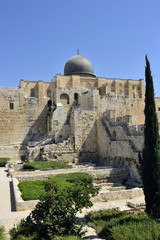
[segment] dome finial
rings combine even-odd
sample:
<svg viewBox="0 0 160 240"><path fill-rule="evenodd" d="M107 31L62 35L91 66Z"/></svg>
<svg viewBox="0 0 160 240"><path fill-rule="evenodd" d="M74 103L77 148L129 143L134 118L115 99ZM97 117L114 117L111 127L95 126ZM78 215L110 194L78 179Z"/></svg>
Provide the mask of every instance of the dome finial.
<svg viewBox="0 0 160 240"><path fill-rule="evenodd" d="M77 49L77 55L79 55L79 49Z"/></svg>

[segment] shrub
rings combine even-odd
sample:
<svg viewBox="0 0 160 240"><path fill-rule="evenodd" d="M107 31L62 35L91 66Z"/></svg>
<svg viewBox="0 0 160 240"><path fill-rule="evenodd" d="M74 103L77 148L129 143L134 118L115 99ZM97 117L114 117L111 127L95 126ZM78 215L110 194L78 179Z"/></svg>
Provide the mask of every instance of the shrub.
<svg viewBox="0 0 160 240"><path fill-rule="evenodd" d="M6 239L4 227L0 227L0 240L5 240Z"/></svg>
<svg viewBox="0 0 160 240"><path fill-rule="evenodd" d="M20 225L17 232L12 232L12 236L14 240L20 235L30 238L33 234L35 240L52 240L56 235L61 236L74 235L81 236L82 232L82 226L77 226L75 221L77 212L81 210L84 206L85 208L93 206L89 198L96 195L98 191L93 185L93 183L85 183L81 181L76 183L69 187L63 189L56 185L51 182L45 181L45 195L41 196L40 200L36 206L36 207L26 219L21 221Z"/></svg>
<svg viewBox="0 0 160 240"><path fill-rule="evenodd" d="M0 158L0 167L4 167L10 159L11 158Z"/></svg>
<svg viewBox="0 0 160 240"><path fill-rule="evenodd" d="M44 180L38 180L34 181L28 181L20 182L18 185L20 192L21 190L21 195L22 199L26 201L29 200L35 200L39 199L41 195L45 193L44 184Z"/></svg>
<svg viewBox="0 0 160 240"><path fill-rule="evenodd" d="M12 237L11 236L11 240L34 240L35 238L34 236L28 237L26 237L22 235L15 236L15 231L11 230L10 233ZM51 239L53 240L83 240L81 237L77 236L56 236ZM4 240L2 239L0 238L0 240ZM14 231L14 235L13 233Z"/></svg>
<svg viewBox="0 0 160 240"><path fill-rule="evenodd" d="M60 174L53 177L50 177L47 181L51 183L56 184L61 189L69 188L73 186L73 185L77 185L79 183L84 183L87 187L90 183L91 185L93 181L93 177L86 173L72 173L68 174ZM44 193L45 193L44 185L46 181L42 180L38 180L34 181L28 181L20 182L18 186L21 192L21 196L25 201L30 200L35 200L40 199L40 196Z"/></svg>
<svg viewBox="0 0 160 240"><path fill-rule="evenodd" d="M54 161L37 161L33 162L29 162L24 164L23 167L24 170L40 170L55 169L70 168L72 168L72 166L67 164Z"/></svg>
<svg viewBox="0 0 160 240"><path fill-rule="evenodd" d="M150 218L146 213L134 214L127 214L127 213L114 210L105 210L107 211L91 212L90 212L88 216L89 220L89 225L92 225L96 230L99 236L108 240L131 240L129 239L136 240L156 240L160 239L160 226L159 222Z"/></svg>

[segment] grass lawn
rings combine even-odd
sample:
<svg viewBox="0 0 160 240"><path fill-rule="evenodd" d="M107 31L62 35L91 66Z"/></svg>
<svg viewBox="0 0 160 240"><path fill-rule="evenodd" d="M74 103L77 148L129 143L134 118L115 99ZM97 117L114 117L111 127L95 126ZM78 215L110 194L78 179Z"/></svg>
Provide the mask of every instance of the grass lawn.
<svg viewBox="0 0 160 240"><path fill-rule="evenodd" d="M8 164L6 163L11 159L9 158L0 158L0 167L4 167L6 165L4 164Z"/></svg>
<svg viewBox="0 0 160 240"><path fill-rule="evenodd" d="M88 224L96 229L97 232L100 237L109 240L159 240L160 238L160 221L152 219L145 213L144 212L137 214L129 214L127 213L114 210L107 210L103 211L95 212L90 212L88 216L89 222Z"/></svg>
<svg viewBox="0 0 160 240"><path fill-rule="evenodd" d="M77 183L78 182L91 183L93 180L92 176L86 173L72 173L68 174L59 174L46 180L47 181L51 182L57 185L62 189L67 188L65 187L70 187ZM44 186L44 180L37 180L35 181L26 181L20 182L18 186L21 192L21 196L23 200L27 201L28 200L35 200L39 199L42 194L45 193Z"/></svg>
<svg viewBox="0 0 160 240"><path fill-rule="evenodd" d="M36 170L40 170L55 169L70 168L72 168L72 166L67 164L54 161L36 161L34 162L29 162L24 164L23 167L24 170L31 170L29 169Z"/></svg>
<svg viewBox="0 0 160 240"><path fill-rule="evenodd" d="M51 239L53 240L83 240L83 239L77 236L56 236ZM12 238L11 236L11 240L34 240L35 238L31 236L32 237L27 238L29 237L25 237L21 235L19 235L15 238ZM4 240L6 239L1 239L0 237L0 240Z"/></svg>

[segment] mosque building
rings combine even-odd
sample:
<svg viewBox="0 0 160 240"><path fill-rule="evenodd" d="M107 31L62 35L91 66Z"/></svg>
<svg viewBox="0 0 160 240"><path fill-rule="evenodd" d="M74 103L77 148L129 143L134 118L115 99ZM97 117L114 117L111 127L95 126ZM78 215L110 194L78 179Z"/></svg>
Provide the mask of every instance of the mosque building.
<svg viewBox="0 0 160 240"><path fill-rule="evenodd" d="M18 87L0 87L0 156L7 156L14 160L24 160L33 161L38 159L47 160L49 159L75 163L80 162L87 162L91 160L112 163L129 159L138 161L138 154L142 152L144 140L144 111L145 87L143 79L136 80L130 79L106 78L96 76L91 63L85 56L77 55L70 58L66 63L64 67L64 75L57 74L50 82L40 81L28 81L21 79ZM155 98L158 120L160 125L160 98Z"/></svg>

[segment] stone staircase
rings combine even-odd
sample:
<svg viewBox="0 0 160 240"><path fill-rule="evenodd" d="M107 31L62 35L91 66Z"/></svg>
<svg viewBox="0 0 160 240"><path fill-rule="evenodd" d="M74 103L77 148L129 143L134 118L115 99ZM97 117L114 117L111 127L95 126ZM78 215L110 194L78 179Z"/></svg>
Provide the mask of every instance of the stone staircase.
<svg viewBox="0 0 160 240"><path fill-rule="evenodd" d="M101 120L102 124L104 127L107 133L110 140L111 141L118 141L116 140L123 141L128 141L129 144L132 149L135 153L138 153L142 150L137 148L132 140L128 138L132 136L126 124L124 123L119 123L117 126L117 123L111 123L111 122L108 118L104 118L102 119ZM117 139L113 137L111 133L112 129L114 129L118 126L120 126L123 130L125 132L126 138Z"/></svg>

